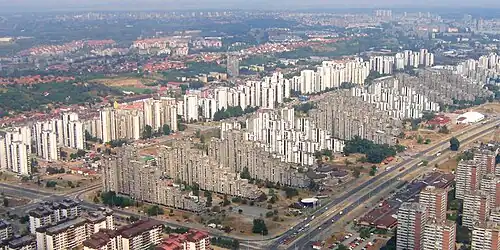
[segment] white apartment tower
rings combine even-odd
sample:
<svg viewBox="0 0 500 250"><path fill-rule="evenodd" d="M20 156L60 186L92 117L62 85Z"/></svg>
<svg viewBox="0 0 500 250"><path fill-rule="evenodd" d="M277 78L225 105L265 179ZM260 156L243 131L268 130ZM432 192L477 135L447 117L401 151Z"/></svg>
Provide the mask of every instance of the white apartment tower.
<svg viewBox="0 0 500 250"><path fill-rule="evenodd" d="M55 133L49 130L45 130L41 132L39 136L40 140L38 147L39 147L38 154L42 158L47 161L57 161L59 158L59 150L57 141L57 137Z"/></svg>
<svg viewBox="0 0 500 250"><path fill-rule="evenodd" d="M186 121L194 121L198 120L198 96L194 94L186 94L188 95L184 95L184 112L183 116Z"/></svg>

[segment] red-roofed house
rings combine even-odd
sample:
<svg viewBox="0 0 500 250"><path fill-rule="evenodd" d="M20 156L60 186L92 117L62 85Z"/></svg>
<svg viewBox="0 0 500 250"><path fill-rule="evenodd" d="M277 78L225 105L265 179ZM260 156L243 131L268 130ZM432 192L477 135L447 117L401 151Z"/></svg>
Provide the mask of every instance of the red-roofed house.
<svg viewBox="0 0 500 250"><path fill-rule="evenodd" d="M451 123L451 119L448 117L444 115L436 115L433 119L428 121L427 124L428 125L432 125L441 127L447 125L449 125Z"/></svg>

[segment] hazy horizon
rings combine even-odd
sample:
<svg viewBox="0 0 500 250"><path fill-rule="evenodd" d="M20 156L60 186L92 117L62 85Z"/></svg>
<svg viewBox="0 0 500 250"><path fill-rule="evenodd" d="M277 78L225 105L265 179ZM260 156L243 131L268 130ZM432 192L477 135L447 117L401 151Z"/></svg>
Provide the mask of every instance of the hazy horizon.
<svg viewBox="0 0 500 250"><path fill-rule="evenodd" d="M18 0L14 1L10 0L0 0L0 11L4 12L8 11L15 12L40 11L80 11L87 10L91 11L134 10L179 10L214 9L238 9L271 10L288 10L317 9L326 8L333 9L337 8L342 9L350 8L354 9L373 8L435 8L439 7L444 8L451 6L455 9L467 7L484 8L496 8L500 7L500 1L496 0L478 0L474 1L454 0L422 0L418 1L410 0L349 0L310 0L306 1L296 0L279 1L261 0L183 0L179 1L171 0L43 0Z"/></svg>

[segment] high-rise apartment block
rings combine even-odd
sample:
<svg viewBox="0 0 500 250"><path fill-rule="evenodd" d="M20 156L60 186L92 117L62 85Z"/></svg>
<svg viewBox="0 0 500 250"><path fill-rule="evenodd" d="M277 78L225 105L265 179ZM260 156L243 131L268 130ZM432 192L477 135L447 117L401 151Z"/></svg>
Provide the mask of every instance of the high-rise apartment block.
<svg viewBox="0 0 500 250"><path fill-rule="evenodd" d="M410 50L406 50L395 55L395 61L396 61L395 65L397 70L399 70L403 69L407 67L411 67L416 68L421 66L424 67L429 67L434 65L434 54L427 51L429 50L426 49L422 49L418 52L415 52Z"/></svg>
<svg viewBox="0 0 500 250"><path fill-rule="evenodd" d="M477 223L486 223L488 219L491 207L490 203L489 196L486 192L477 190L479 191L474 191L466 193L463 199L463 206L462 225L471 229Z"/></svg>
<svg viewBox="0 0 500 250"><path fill-rule="evenodd" d="M108 191L112 191L130 196L137 200L146 201L191 211L201 211L204 207L205 203L204 199L182 191L181 186L175 183L173 178L179 176L168 176L162 168L171 166L163 166L161 160L157 166L141 161L138 156L136 150L132 145L119 150L116 156L112 156L104 160L103 173L103 190ZM192 181L188 183L191 185L196 181ZM213 177L211 173L208 177ZM163 159L160 156L159 160Z"/></svg>
<svg viewBox="0 0 500 250"><path fill-rule="evenodd" d="M455 250L456 240L456 226L455 222L444 220L440 221L434 220L429 220L425 227L423 243L423 250Z"/></svg>
<svg viewBox="0 0 500 250"><path fill-rule="evenodd" d="M457 199L464 199L465 195L469 192L473 192L480 189L481 178L483 177L483 167L472 160L463 160L458 163L456 174L456 191L455 195Z"/></svg>
<svg viewBox="0 0 500 250"><path fill-rule="evenodd" d="M18 127L16 128L9 128L4 131L0 131L0 169L5 170L16 173L20 175L29 175L31 172L31 157L30 159L31 151L31 131L29 127Z"/></svg>
<svg viewBox="0 0 500 250"><path fill-rule="evenodd" d="M271 153L285 162L294 163L302 165L313 165L316 161L314 153L323 150L330 150L334 152L338 152L342 151L344 145L343 141L331 137L330 133L317 127L315 123L309 118L305 117L295 117L295 110L292 108L285 108L277 110L262 109L257 112L246 120L246 133L245 137L250 141L262 145L266 152Z"/></svg>
<svg viewBox="0 0 500 250"><path fill-rule="evenodd" d="M371 71L374 71L382 75L385 75L392 74L395 67L395 64L396 58L392 56L374 56L369 58L371 59L369 60L370 64Z"/></svg>
<svg viewBox="0 0 500 250"><path fill-rule="evenodd" d="M342 140L350 140L357 136L363 139L367 139L379 144L386 144L393 145L396 141L396 137L401 133L402 121L397 119L392 118L389 111L379 109L373 104L365 102L361 97L351 96L349 90L330 93L320 101L316 103L316 109L309 111L309 115L312 119L318 128L328 131L332 137Z"/></svg>
<svg viewBox="0 0 500 250"><path fill-rule="evenodd" d="M437 188L433 186L428 186L420 192L419 199L419 203L420 203L427 207L429 213L429 217L439 222L446 220L447 198L448 190L440 188Z"/></svg>
<svg viewBox="0 0 500 250"><path fill-rule="evenodd" d="M452 69L455 73L461 75L478 82L482 83L497 79L500 75L500 56L495 53L489 53L491 54L481 56L478 60L473 59L469 59L462 62L458 64L454 67Z"/></svg>
<svg viewBox="0 0 500 250"><path fill-rule="evenodd" d="M398 78L390 77L384 77L376 80L369 86L366 88L356 87L351 89L351 96L362 97L364 102L375 104L378 109L388 112L392 117L399 119L406 119L410 118L415 119L421 118L425 112L440 112L440 107L439 103L431 101L427 96L417 93L416 89L411 87L403 86Z"/></svg>
<svg viewBox="0 0 500 250"><path fill-rule="evenodd" d="M70 199L65 199L57 202L45 202L29 212L29 228L31 233L36 236L36 249L47 250L55 250L74 249L81 246L83 242L91 235L103 229L114 229L114 218L111 210L103 209L99 211L94 211L83 213L79 203Z"/></svg>
<svg viewBox="0 0 500 250"><path fill-rule="evenodd" d="M423 204L415 203L403 203L400 207L397 215L398 221L396 248L399 249L413 249L418 250L424 249L424 238L425 228L429 219L428 212L427 208Z"/></svg>
<svg viewBox="0 0 500 250"><path fill-rule="evenodd" d="M228 76L232 77L236 77L239 76L239 58L236 56L232 55L228 55L227 58L227 72Z"/></svg>
<svg viewBox="0 0 500 250"><path fill-rule="evenodd" d="M375 10L374 13L375 16L381 18L379 17L384 18L391 18L392 16L392 10L384 9L377 9L379 10Z"/></svg>
<svg viewBox="0 0 500 250"><path fill-rule="evenodd" d="M316 71L312 70L302 70L300 76L296 76L290 79L290 85L293 91L303 94L308 94L315 93L339 87L344 83L350 83L358 85L363 85L370 72L370 62L365 62L360 58L356 58L352 60L342 61L324 61L321 66L318 67Z"/></svg>
<svg viewBox="0 0 500 250"><path fill-rule="evenodd" d="M474 225L472 229L472 235L471 250L497 249L495 250L500 249L500 227L498 223L492 222L482 222Z"/></svg>
<svg viewBox="0 0 500 250"><path fill-rule="evenodd" d="M41 121L34 124L32 129L34 142L35 142L37 155L48 161L55 161L59 160L59 148L64 147L85 150L85 130L84 123L79 120L78 114L74 113L63 113L59 119L54 119L47 121Z"/></svg>
<svg viewBox="0 0 500 250"><path fill-rule="evenodd" d="M36 231L37 249L44 250L56 250L75 249L82 246L83 243L92 235L102 230L110 230L114 229L114 220L111 212L91 212L80 217L69 217L56 223L37 228Z"/></svg>
<svg viewBox="0 0 500 250"><path fill-rule="evenodd" d="M194 94L186 94L188 95L184 95L184 100L183 105L184 103L184 114L183 116L185 120L189 122L193 121L197 121L199 118L198 100L198 96Z"/></svg>
<svg viewBox="0 0 500 250"><path fill-rule="evenodd" d="M158 99L147 99L129 104L119 105L115 105L115 107L108 107L101 110L99 119L88 121L85 126L91 135L101 139L104 142L121 139L140 139L146 125L151 126L153 131L158 131L162 129L164 125L167 125L171 131L177 131L178 102L174 99L170 98L162 98Z"/></svg>

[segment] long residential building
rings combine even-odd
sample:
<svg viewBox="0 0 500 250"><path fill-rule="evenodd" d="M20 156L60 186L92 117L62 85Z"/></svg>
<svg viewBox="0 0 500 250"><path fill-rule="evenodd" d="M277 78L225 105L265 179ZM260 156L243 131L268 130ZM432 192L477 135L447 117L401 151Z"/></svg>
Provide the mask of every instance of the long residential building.
<svg viewBox="0 0 500 250"><path fill-rule="evenodd" d="M352 97L347 89L327 94L327 96L315 104L316 108L309 111L309 115L312 119L318 128L322 129L330 133L332 137L342 140L350 140L357 136L363 139L367 139L379 144L385 144L394 145L396 142L396 137L402 132L402 120L391 117L390 112L378 109L374 104L363 101L361 97Z"/></svg>
<svg viewBox="0 0 500 250"><path fill-rule="evenodd" d="M82 242L84 250L129 250L150 249L161 243L163 230L163 223L153 220L141 220L115 230L101 229L99 232L89 235L86 240Z"/></svg>
<svg viewBox="0 0 500 250"><path fill-rule="evenodd" d="M131 146L127 146L119 150L116 156L111 156L105 159L102 167L103 171L103 176L102 178L104 191L111 191L132 197L134 199L163 205L196 212L200 211L205 207L205 202L204 198L196 196L182 190L184 188L175 183L173 177L166 175L162 168L161 161L159 161L159 167L140 160L135 147ZM194 181L188 184L193 185ZM181 182L186 180L181 179Z"/></svg>
<svg viewBox="0 0 500 250"><path fill-rule="evenodd" d="M367 88L355 87L351 89L351 96L359 96L363 98L363 101L375 104L377 108L388 112L393 117L399 119L414 119L421 118L424 112L439 112L440 108L439 103L430 101L427 96L417 93L417 91L411 87L404 86L400 84L400 80L391 76L377 79L369 86Z"/></svg>

